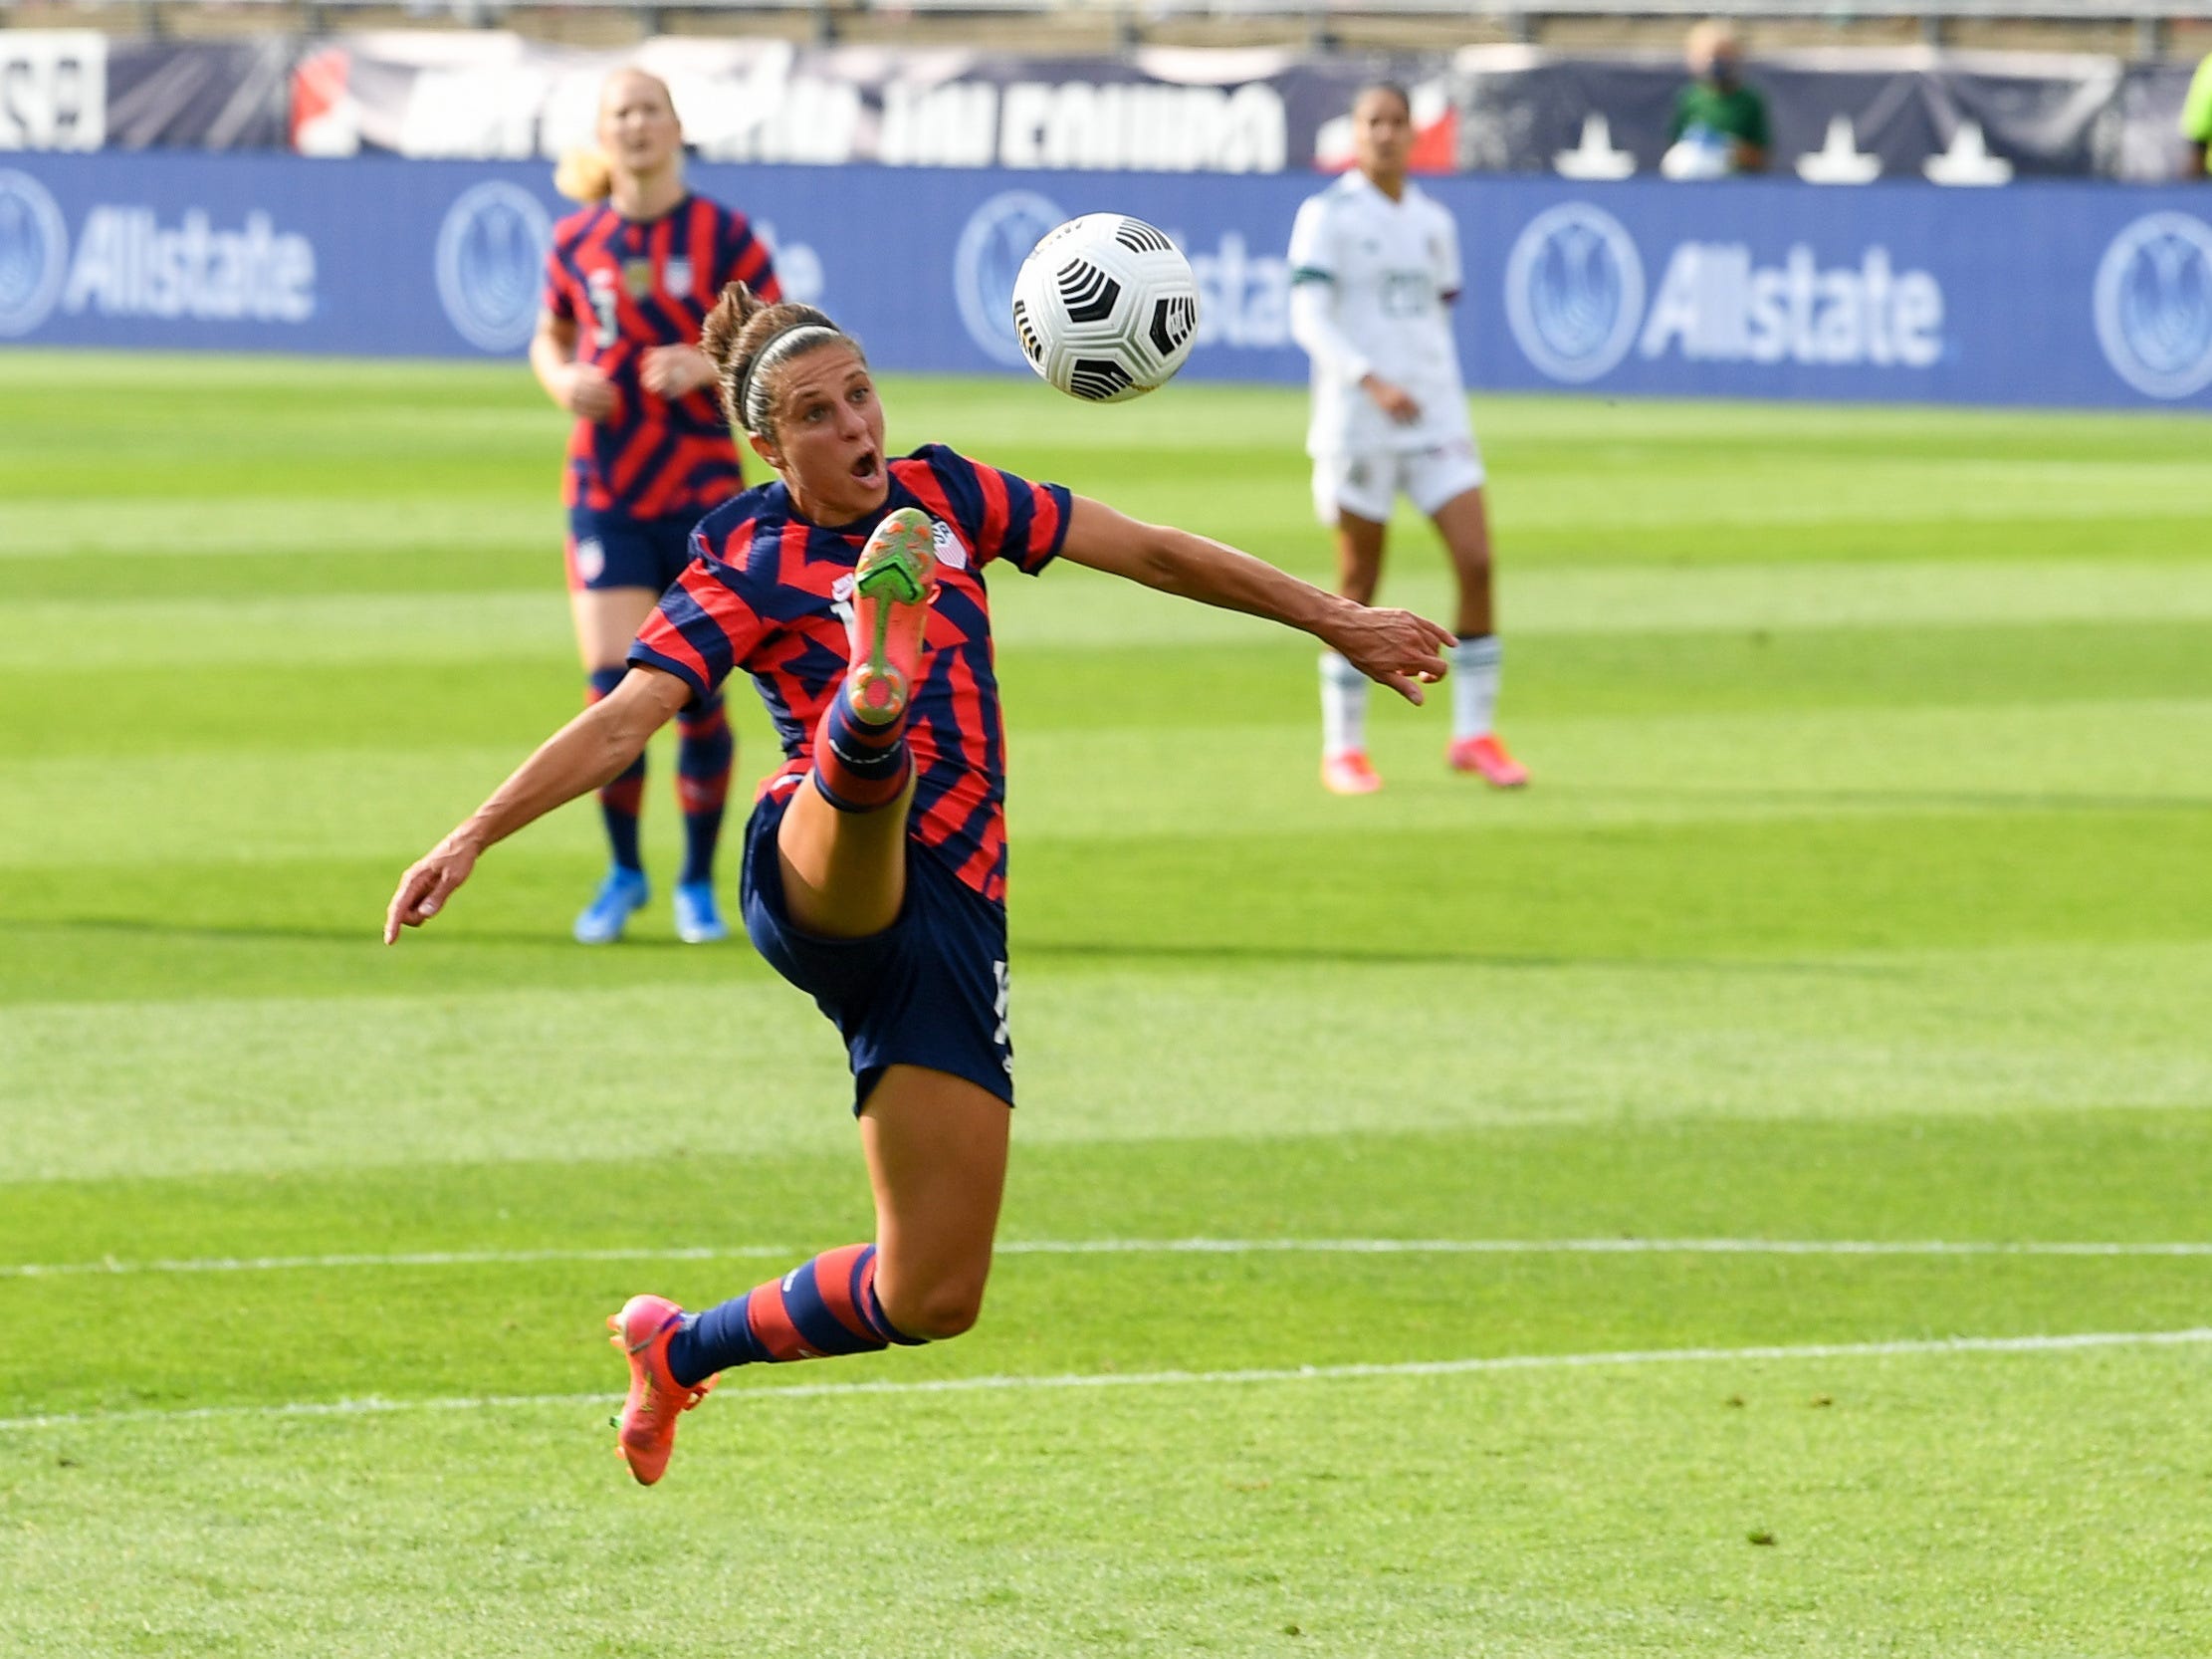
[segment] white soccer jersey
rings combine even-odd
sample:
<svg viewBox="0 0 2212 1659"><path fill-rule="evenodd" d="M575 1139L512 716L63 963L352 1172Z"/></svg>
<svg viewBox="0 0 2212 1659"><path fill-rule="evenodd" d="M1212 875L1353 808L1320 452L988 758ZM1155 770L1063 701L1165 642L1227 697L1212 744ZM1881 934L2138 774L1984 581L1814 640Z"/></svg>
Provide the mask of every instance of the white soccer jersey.
<svg viewBox="0 0 2212 1659"><path fill-rule="evenodd" d="M1306 448L1314 455L1426 449L1472 437L1446 300L1461 288L1461 270L1455 225L1449 213L1410 181L1396 203L1355 170L1301 204L1288 253L1292 270L1294 331L1311 357L1312 416ZM1421 407L1420 420L1405 425L1390 420L1358 384L1369 370L1406 390Z"/></svg>

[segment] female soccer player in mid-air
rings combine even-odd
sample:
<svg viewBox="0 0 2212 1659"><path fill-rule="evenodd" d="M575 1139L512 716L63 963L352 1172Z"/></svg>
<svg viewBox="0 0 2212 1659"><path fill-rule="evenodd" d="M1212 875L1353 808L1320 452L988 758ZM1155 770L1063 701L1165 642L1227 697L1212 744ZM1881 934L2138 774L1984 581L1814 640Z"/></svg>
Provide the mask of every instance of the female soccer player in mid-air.
<svg viewBox="0 0 2212 1659"><path fill-rule="evenodd" d="M544 305L529 359L550 397L575 415L564 484L570 602L590 699L604 697L622 677L628 642L689 558L688 534L703 513L744 487L737 448L714 400L715 368L696 345L702 322L726 283L740 280L770 299L780 297L768 252L739 214L685 189L679 121L666 84L638 70L619 70L600 88L595 148L568 156L556 174L556 187L585 205L556 226L548 258ZM688 943L726 938L716 902L712 871L736 750L719 695L702 699L679 716L677 791L685 820L686 859L673 896L677 933ZM642 753L598 795L611 854L610 871L572 929L579 943L614 942L649 894L637 834L646 766Z"/></svg>
<svg viewBox="0 0 2212 1659"><path fill-rule="evenodd" d="M691 1315L660 1296L636 1296L609 1321L631 1369L618 1441L640 1483L661 1477L679 1419L723 1369L954 1337L977 1319L990 1263L1007 1150L1012 1059L1007 1026L1003 739L983 568L995 559L1035 576L1057 556L1185 596L1300 627L1412 702L1444 670L1448 630L1405 611L1372 609L1314 589L1230 548L1182 531L1138 523L1056 485L1033 484L934 444L895 460L885 453L885 414L861 348L813 308L763 304L734 285L705 326L726 406L777 479L730 500L698 525L693 561L631 645L628 677L550 740L402 878L385 917L385 942L439 913L488 846L625 769L658 727L742 668L753 676L780 734L786 763L764 783L748 831L742 889L746 927L764 956L837 1024L848 1047L860 1132L877 1208L876 1240L829 1251L736 1299Z"/></svg>
<svg viewBox="0 0 2212 1659"><path fill-rule="evenodd" d="M1456 641L1451 647L1453 730L1447 763L1501 788L1523 785L1528 775L1492 730L1501 659L1493 620L1491 555L1483 493L1484 469L1471 432L1447 308L1462 284L1455 224L1408 175L1413 132L1409 98L1401 87L1377 83L1360 92L1351 114L1357 168L1301 204L1291 237L1291 328L1312 361L1312 415L1308 438L1316 510L1336 535L1340 594L1370 604L1380 582L1387 523L1401 491L1433 520L1445 545L1457 582ZM1366 680L1339 652L1321 656L1324 786L1339 794L1367 794L1382 787L1364 745Z"/></svg>

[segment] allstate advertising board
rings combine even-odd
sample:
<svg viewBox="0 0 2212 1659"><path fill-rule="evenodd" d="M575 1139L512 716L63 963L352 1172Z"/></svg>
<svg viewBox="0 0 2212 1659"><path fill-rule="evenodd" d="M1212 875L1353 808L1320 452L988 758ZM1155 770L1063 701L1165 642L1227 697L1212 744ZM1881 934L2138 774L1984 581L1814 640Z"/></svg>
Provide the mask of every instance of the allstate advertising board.
<svg viewBox="0 0 2212 1659"><path fill-rule="evenodd" d="M1468 283L1456 324L1470 385L1610 393L2212 408L2212 206L2201 192L2054 182L1968 191L1905 184L1827 189L1790 182L1577 184L1538 177L1450 177L1427 185L1458 218ZM543 250L561 203L543 165L149 153L17 156L0 165L0 343L418 356L519 356L536 316ZM699 166L693 183L750 214L775 247L788 290L826 305L891 369L1022 372L1006 310L1014 269L1037 235L1068 215L1111 207L1151 219L1179 240L1202 280L1202 334L1188 373L1217 379L1298 380L1305 364L1287 334L1285 243L1297 203L1320 179L992 170Z"/></svg>

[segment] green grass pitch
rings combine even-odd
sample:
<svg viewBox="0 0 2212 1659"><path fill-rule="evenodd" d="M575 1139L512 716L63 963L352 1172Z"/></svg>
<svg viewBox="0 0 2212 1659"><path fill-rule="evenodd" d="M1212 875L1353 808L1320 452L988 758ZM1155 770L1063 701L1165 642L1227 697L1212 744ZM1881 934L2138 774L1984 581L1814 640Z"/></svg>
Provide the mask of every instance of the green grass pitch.
<svg viewBox="0 0 2212 1659"><path fill-rule="evenodd" d="M1508 651L1503 723L1537 784L1503 797L1444 773L1445 710L1376 706L1377 799L1320 793L1311 644L1067 569L994 585L1011 743L1015 1020L1024 1087L1000 1258L982 1327L924 1351L737 1374L687 1423L668 1480L641 1492L613 1455L603 1315L635 1289L714 1300L868 1227L835 1034L746 949L675 946L663 898L611 952L565 942L601 860L591 810L572 807L495 853L440 924L386 952L373 939L394 876L579 700L558 572L560 422L521 369L7 354L0 364L0 1651L33 1655L1461 1656L1945 1659L2204 1659L2212 1633L2212 434L2203 420L1485 398ZM893 380L893 445L934 438L1321 575L1291 392L1191 387L1101 411L1033 383ZM1386 596L1435 610L1447 591L1427 529L1402 524ZM665 891L677 835L665 747L648 789L648 852ZM743 781L772 763L765 718L742 694Z"/></svg>

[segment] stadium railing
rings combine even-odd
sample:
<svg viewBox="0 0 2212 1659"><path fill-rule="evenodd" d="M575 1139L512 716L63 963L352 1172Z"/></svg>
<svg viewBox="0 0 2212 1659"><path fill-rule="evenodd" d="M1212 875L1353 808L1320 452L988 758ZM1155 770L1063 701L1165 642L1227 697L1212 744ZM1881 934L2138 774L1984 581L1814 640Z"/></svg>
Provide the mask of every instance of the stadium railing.
<svg viewBox="0 0 2212 1659"><path fill-rule="evenodd" d="M1660 25L1718 15L1757 29L1768 26L1842 32L1865 26L1913 27L1929 44L1940 44L1953 25L2099 28L2130 32L2136 57L2159 57L2169 44L2169 25L2185 25L2200 51L2212 38L2212 0L58 0L38 5L0 1L0 27L49 25L59 12L106 27L165 34L164 20L289 17L309 32L424 23L509 28L524 18L628 20L645 33L658 33L674 18L695 29L723 22L747 31L774 16L826 44L862 28L875 40L904 20L929 20L936 34L972 18L979 48L1001 44L992 34L1016 19L1087 26L1132 45L1178 25L1273 26L1268 44L1279 44L1285 30L1323 48L1364 25L1403 24L1432 35L1429 43L1443 48L1475 37L1536 42L1553 22Z"/></svg>

